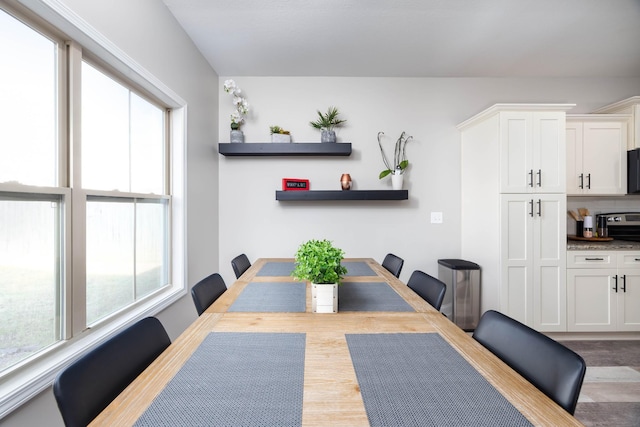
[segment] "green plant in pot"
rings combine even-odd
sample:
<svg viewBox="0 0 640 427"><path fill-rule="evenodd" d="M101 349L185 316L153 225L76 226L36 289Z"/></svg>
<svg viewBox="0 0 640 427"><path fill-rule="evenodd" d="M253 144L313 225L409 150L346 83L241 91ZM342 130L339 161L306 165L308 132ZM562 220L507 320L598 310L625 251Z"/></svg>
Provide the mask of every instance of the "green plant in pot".
<svg viewBox="0 0 640 427"><path fill-rule="evenodd" d="M337 140L334 129L342 125L347 120L338 118L339 114L340 114L338 108L334 107L329 107L326 113L324 114L318 110L318 120L309 122L311 126L321 131L321 142L336 142Z"/></svg>
<svg viewBox="0 0 640 427"><path fill-rule="evenodd" d="M334 247L331 241L326 240L310 240L300 245L295 256L295 267L291 274L294 277L298 280L307 280L316 284L326 284L341 283L343 275L347 273L347 269L341 265L344 254L343 250L338 248Z"/></svg>

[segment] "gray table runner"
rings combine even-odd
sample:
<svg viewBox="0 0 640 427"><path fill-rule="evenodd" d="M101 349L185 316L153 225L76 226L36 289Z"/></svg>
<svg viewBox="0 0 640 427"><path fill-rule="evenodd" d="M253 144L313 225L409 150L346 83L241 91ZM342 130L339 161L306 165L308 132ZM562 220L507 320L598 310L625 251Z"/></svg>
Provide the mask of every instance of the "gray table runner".
<svg viewBox="0 0 640 427"><path fill-rule="evenodd" d="M258 272L255 276L290 276L295 266L295 262L267 262ZM376 274L366 262L358 261L352 262L342 262L342 265L347 268L348 271L345 277L354 276L376 276Z"/></svg>
<svg viewBox="0 0 640 427"><path fill-rule="evenodd" d="M338 289L338 311L386 311L396 312L415 311L412 307L385 282L344 282Z"/></svg>
<svg viewBox="0 0 640 427"><path fill-rule="evenodd" d="M305 312L306 308L306 283L298 282L250 282L244 289L228 310L230 312Z"/></svg>
<svg viewBox="0 0 640 427"><path fill-rule="evenodd" d="M135 427L179 426L183 427L196 426L300 426L302 422L302 413L304 374L305 334L273 333L210 333L186 363L136 422Z"/></svg>
<svg viewBox="0 0 640 427"><path fill-rule="evenodd" d="M438 334L421 334L399 333L395 334L347 334L346 338L369 420L371 426L448 426L455 427L464 426L485 427L508 426L531 426L528 420L514 407Z"/></svg>

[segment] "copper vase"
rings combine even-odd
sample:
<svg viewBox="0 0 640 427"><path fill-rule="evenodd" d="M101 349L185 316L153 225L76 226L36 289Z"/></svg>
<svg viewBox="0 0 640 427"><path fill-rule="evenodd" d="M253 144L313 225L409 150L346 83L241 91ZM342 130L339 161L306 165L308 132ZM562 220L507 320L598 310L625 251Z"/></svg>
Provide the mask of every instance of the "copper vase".
<svg viewBox="0 0 640 427"><path fill-rule="evenodd" d="M352 181L350 175L351 174L344 173L346 174L342 174L340 181L342 190L349 190L351 189Z"/></svg>

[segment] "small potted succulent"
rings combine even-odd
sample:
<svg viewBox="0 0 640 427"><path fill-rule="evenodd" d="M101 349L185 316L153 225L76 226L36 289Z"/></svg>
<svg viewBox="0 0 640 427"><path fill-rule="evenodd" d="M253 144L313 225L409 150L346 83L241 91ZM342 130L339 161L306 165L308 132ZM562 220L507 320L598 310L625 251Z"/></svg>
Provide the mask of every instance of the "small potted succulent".
<svg viewBox="0 0 640 427"><path fill-rule="evenodd" d="M335 107L329 107L326 113L324 114L317 110L318 118L316 121L309 122L311 126L321 131L321 142L331 142L335 143L337 139L334 129L342 125L347 120L338 118L339 114L339 110Z"/></svg>
<svg viewBox="0 0 640 427"><path fill-rule="evenodd" d="M336 313L338 309L338 286L347 270L341 263L345 253L342 249L334 247L331 241L326 240L310 240L300 245L295 256L295 267L291 274L298 280L311 282L312 290L312 311L318 313Z"/></svg>
<svg viewBox="0 0 640 427"><path fill-rule="evenodd" d="M283 129L279 126L275 125L276 126L270 126L271 142L274 143L291 143L291 136L289 131Z"/></svg>

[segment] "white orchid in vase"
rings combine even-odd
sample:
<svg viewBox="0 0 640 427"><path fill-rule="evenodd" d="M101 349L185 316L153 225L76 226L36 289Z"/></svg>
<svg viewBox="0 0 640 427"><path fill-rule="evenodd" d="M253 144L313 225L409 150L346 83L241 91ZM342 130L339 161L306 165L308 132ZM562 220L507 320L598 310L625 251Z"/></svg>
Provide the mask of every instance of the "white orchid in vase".
<svg viewBox="0 0 640 427"><path fill-rule="evenodd" d="M414 137L405 135L407 134L403 131L395 144L393 163L389 162L386 156L381 142L381 138L384 134L384 132L379 132L377 138L384 164L388 168L379 173L379 180L391 174L395 175L399 175L403 174L409 164L409 162L406 156L406 143Z"/></svg>
<svg viewBox="0 0 640 427"><path fill-rule="evenodd" d="M231 94L233 97L233 103L236 109L230 114L231 124L231 130L238 130L249 110L249 105L246 100L242 95L242 90L236 85L235 81L230 79L224 82L224 91Z"/></svg>

